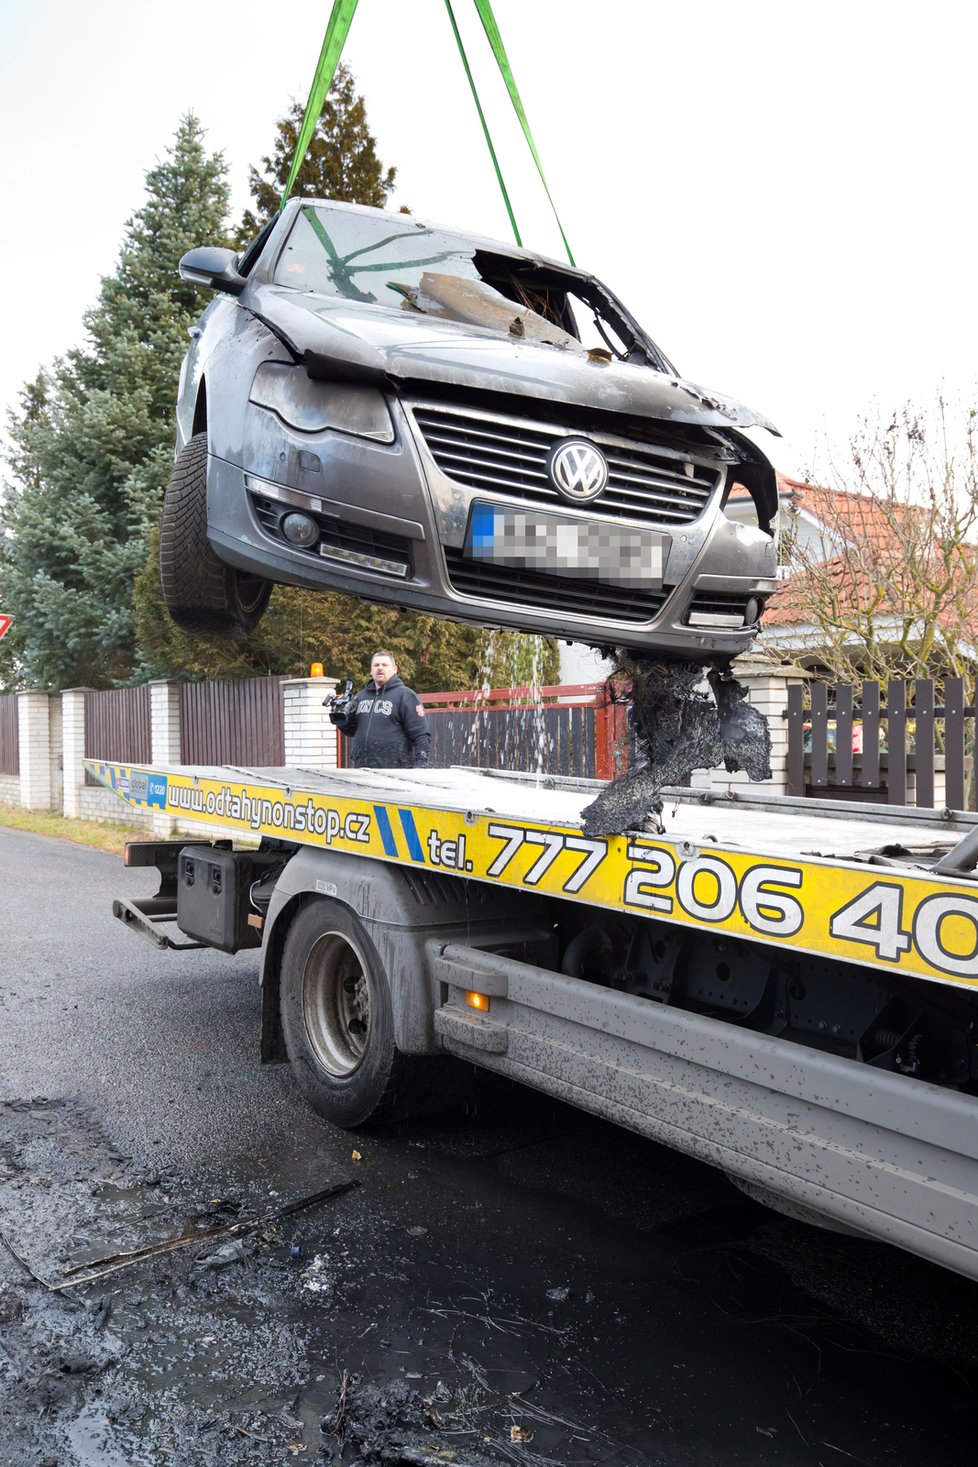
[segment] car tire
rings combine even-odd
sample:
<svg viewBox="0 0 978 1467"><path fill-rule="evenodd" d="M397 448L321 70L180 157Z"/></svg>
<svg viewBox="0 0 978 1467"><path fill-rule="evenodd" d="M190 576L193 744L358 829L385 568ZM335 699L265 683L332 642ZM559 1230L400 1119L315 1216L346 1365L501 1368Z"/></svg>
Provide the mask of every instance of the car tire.
<svg viewBox="0 0 978 1467"><path fill-rule="evenodd" d="M184 631L207 636L245 638L256 628L271 595L271 583L227 565L216 557L207 537L206 479L207 469L207 434L193 436L177 456L164 497L160 527L160 573L164 601L171 619Z"/></svg>
<svg viewBox="0 0 978 1467"><path fill-rule="evenodd" d="M284 945L280 982L281 1023L286 1050L295 1079L310 1105L327 1120L345 1129L394 1120L427 1108L443 1090L444 1058L406 1055L396 1048L390 987L378 955L361 921L341 902L319 898L301 908L291 924Z"/></svg>

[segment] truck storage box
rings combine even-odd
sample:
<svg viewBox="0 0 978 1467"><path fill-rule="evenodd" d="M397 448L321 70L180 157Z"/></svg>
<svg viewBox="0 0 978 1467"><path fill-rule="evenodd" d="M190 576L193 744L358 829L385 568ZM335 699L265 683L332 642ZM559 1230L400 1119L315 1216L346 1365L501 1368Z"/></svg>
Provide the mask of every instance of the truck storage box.
<svg viewBox="0 0 978 1467"><path fill-rule="evenodd" d="M248 925L250 887L260 873L249 852L222 850L209 846L189 846L180 851L177 890L177 926L187 935L230 954L244 947L260 946L261 931Z"/></svg>

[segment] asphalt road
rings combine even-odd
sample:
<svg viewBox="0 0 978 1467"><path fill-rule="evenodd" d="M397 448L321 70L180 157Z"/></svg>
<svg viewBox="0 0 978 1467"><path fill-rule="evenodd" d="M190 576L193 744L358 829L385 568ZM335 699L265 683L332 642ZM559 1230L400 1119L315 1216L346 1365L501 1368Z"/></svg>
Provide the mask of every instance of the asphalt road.
<svg viewBox="0 0 978 1467"><path fill-rule="evenodd" d="M324 1124L305 1105L286 1068L259 1065L257 956L157 952L111 917L112 896L151 892L155 873L125 870L115 856L0 828L0 859L6 876L0 978L0 1309L0 1459L17 1467L122 1467L340 1458L348 1462L650 1463L676 1466L921 1467L972 1456L976 1352L970 1327L978 1297L975 1286L894 1251L793 1224L746 1200L714 1171L528 1092L482 1076L462 1109L391 1132L348 1134ZM193 1243L64 1293L49 1292L71 1269L196 1231ZM203 1230L257 1217L346 1181L355 1189L250 1230L220 1259L230 1233L207 1240Z"/></svg>

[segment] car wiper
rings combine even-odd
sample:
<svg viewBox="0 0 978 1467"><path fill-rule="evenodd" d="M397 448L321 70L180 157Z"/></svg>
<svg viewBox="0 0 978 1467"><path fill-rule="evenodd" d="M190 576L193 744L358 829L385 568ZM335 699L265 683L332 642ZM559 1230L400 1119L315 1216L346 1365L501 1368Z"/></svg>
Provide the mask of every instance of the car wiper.
<svg viewBox="0 0 978 1467"><path fill-rule="evenodd" d="M613 344L609 336L602 320L596 311L593 314L593 324L598 333L613 357L619 360L629 360L631 356L618 351Z"/></svg>

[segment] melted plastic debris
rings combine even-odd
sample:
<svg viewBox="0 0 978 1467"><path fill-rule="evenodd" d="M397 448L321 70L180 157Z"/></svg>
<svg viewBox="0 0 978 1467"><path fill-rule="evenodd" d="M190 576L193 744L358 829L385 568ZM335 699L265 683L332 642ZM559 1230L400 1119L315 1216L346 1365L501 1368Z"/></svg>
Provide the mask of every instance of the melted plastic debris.
<svg viewBox="0 0 978 1467"><path fill-rule="evenodd" d="M417 287L394 280L387 282L388 288L402 297L402 308L457 322L484 327L497 332L546 344L583 351L581 342L534 310L528 302L524 304L509 298L484 281L425 271Z"/></svg>
<svg viewBox="0 0 978 1467"><path fill-rule="evenodd" d="M212 1253L201 1259L195 1265L200 1272L217 1271L239 1262L243 1262L253 1256L255 1249L255 1243L241 1239L232 1239Z"/></svg>
<svg viewBox="0 0 978 1467"><path fill-rule="evenodd" d="M317 1253L307 1268L303 1270L300 1276L302 1287L312 1293L331 1293L333 1288L333 1281L329 1272L330 1262L328 1255Z"/></svg>
<svg viewBox="0 0 978 1467"><path fill-rule="evenodd" d="M748 690L727 672L723 674L712 672L707 676L716 701L725 770L730 773L744 771L752 781L762 781L771 778L771 742L770 733L763 715L746 701Z"/></svg>
<svg viewBox="0 0 978 1467"><path fill-rule="evenodd" d="M356 1449L356 1464L395 1464L399 1467L435 1467L439 1462L459 1467L490 1467L501 1459L495 1452L484 1453L474 1426L479 1413L464 1393L457 1398L441 1381L428 1396L410 1386L406 1381L392 1381L383 1386L372 1383L361 1384L359 1378L345 1373L336 1410L322 1421L324 1439L332 1436L338 1446ZM483 1435L481 1441L497 1447L501 1444L490 1435Z"/></svg>
<svg viewBox="0 0 978 1467"><path fill-rule="evenodd" d="M746 702L747 690L728 670L705 673L700 664L660 659L654 662L622 655L611 677L615 682L626 680L630 687L631 725L639 766L613 782L582 812L586 836L617 834L649 825L661 834L662 788L683 783L694 770L723 767L729 772L745 771L753 781L770 778L771 739L764 716Z"/></svg>

